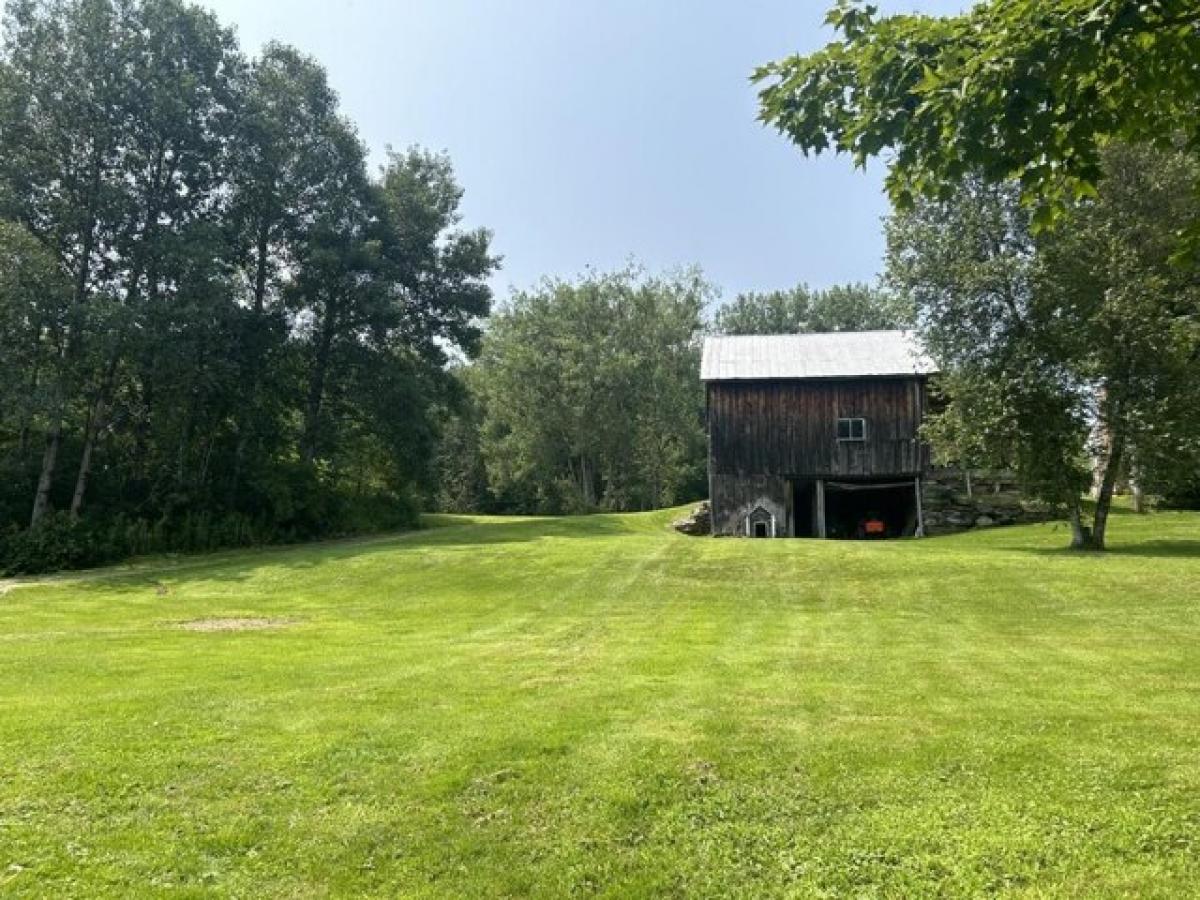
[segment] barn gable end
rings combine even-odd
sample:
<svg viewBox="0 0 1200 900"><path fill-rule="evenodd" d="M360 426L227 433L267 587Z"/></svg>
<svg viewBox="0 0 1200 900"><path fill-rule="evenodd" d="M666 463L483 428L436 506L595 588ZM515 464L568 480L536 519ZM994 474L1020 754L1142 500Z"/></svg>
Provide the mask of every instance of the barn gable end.
<svg viewBox="0 0 1200 900"><path fill-rule="evenodd" d="M918 436L926 404L926 378L935 368L908 331L710 338L705 344L701 375L706 384L710 490L714 534L753 534L753 510L768 510L779 518L773 536L851 536L855 518L887 517L889 534L910 534L920 531L919 479L929 464L928 449Z"/></svg>

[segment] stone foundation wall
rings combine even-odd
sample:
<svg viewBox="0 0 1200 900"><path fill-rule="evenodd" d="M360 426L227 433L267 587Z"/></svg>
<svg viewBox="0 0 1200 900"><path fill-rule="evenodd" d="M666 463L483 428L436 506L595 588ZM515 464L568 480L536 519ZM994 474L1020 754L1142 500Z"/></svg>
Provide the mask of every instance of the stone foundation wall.
<svg viewBox="0 0 1200 900"><path fill-rule="evenodd" d="M922 499L926 535L951 534L976 528L1044 521L1050 517L1050 510L1043 505L1027 501L1021 494L1011 473L992 473L976 474L972 477L970 495L967 491L967 475L960 470L937 469L927 473L923 481Z"/></svg>

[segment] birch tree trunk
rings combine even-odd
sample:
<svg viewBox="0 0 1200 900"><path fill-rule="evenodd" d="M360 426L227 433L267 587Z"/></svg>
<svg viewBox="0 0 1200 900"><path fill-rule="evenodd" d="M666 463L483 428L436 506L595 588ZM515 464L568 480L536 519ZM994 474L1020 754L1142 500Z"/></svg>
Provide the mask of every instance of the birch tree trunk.
<svg viewBox="0 0 1200 900"><path fill-rule="evenodd" d="M103 394L97 398L87 425L85 441L70 508L70 517L72 521L78 521L81 512L86 489L92 466L92 460L96 438L102 429L106 409Z"/></svg>
<svg viewBox="0 0 1200 900"><path fill-rule="evenodd" d="M1140 515L1146 513L1145 494L1141 486L1140 482L1135 479L1130 481L1130 486L1132 502L1132 508L1134 513Z"/></svg>
<svg viewBox="0 0 1200 900"><path fill-rule="evenodd" d="M1136 462L1136 453L1131 451L1128 455L1131 459L1128 466L1129 474L1129 486L1132 502L1133 513L1140 515L1146 513L1145 493L1143 489L1139 468Z"/></svg>
<svg viewBox="0 0 1200 900"><path fill-rule="evenodd" d="M1108 517L1111 507L1111 503L1124 452L1125 439L1123 430L1119 426L1110 429L1109 434L1110 440L1108 457L1104 466L1103 473L1096 499L1096 507L1092 532L1092 545L1094 549L1105 550L1105 539Z"/></svg>

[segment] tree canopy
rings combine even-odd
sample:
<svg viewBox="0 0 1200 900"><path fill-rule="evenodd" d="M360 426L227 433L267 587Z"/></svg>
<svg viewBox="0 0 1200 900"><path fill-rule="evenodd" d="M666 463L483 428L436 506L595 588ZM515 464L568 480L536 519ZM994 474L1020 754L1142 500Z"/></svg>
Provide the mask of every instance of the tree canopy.
<svg viewBox="0 0 1200 900"><path fill-rule="evenodd" d="M42 539L19 534L22 523L89 533L71 541L104 554L310 535L411 520L416 500L431 491L439 412L456 391L444 364L476 354L492 295L487 281L498 265L486 230L461 227L461 191L448 158L415 148L390 155L378 176L367 172L367 153L317 62L292 48L269 43L255 60L244 57L232 31L200 7L173 0L15 0L5 10L0 72L0 300L6 378L0 390L0 543Z"/></svg>
<svg viewBox="0 0 1200 900"><path fill-rule="evenodd" d="M894 294L862 284L855 283L816 290L802 284L787 290L744 293L718 308L713 319L713 328L717 333L734 335L869 330L901 328L912 325L912 314L905 302Z"/></svg>
<svg viewBox="0 0 1200 900"><path fill-rule="evenodd" d="M702 496L704 483L703 392L698 378L701 313L714 291L696 270L654 277L632 268L612 273L590 273L575 281L548 280L535 290L518 292L492 317L475 381L482 412L482 451L493 488L517 507L544 511L652 508Z"/></svg>
<svg viewBox="0 0 1200 900"><path fill-rule="evenodd" d="M753 74L762 86L760 116L807 153L831 151L849 154L857 165L888 152L887 188L894 202L903 209L920 196L949 198L967 175L978 174L990 182L1015 181L1025 202L1035 208L1034 225L1044 224L1074 199L1092 194L1102 174L1101 149L1108 139L1148 143L1165 148L1179 141L1194 155L1200 148L1200 10L1191 0L989 0L958 16L879 15L875 7L855 0L840 0L826 18L840 36L820 51L768 63Z"/></svg>
<svg viewBox="0 0 1200 900"><path fill-rule="evenodd" d="M1200 206L1190 188L1199 173L1190 156L1112 144L1102 154L1105 171L1097 197L1072 204L1055 230L1035 234L1017 186L966 179L950 200L919 200L913 209L895 214L888 225L888 279L895 288L913 301L927 346L942 365L948 406L931 420L930 433L946 461L978 466L1014 466L1031 492L1074 511L1077 544L1103 548L1108 511L1117 481L1130 476L1160 488L1177 482L1200 463L1200 398L1195 390L1193 369L1200 353L1200 279L1196 269L1170 261L1177 233L1200 215ZM1079 496L1095 478L1097 504L1089 536L1079 521Z"/></svg>

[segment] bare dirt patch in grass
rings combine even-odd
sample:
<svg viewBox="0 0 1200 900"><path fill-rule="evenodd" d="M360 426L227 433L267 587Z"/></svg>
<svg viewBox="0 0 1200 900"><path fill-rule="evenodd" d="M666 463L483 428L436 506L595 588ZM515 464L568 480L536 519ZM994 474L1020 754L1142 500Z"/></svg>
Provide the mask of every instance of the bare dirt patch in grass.
<svg viewBox="0 0 1200 900"><path fill-rule="evenodd" d="M271 629L287 627L294 624L294 620L279 618L249 617L224 617L222 618L207 618L178 623L178 627L185 630L201 632L216 632Z"/></svg>

